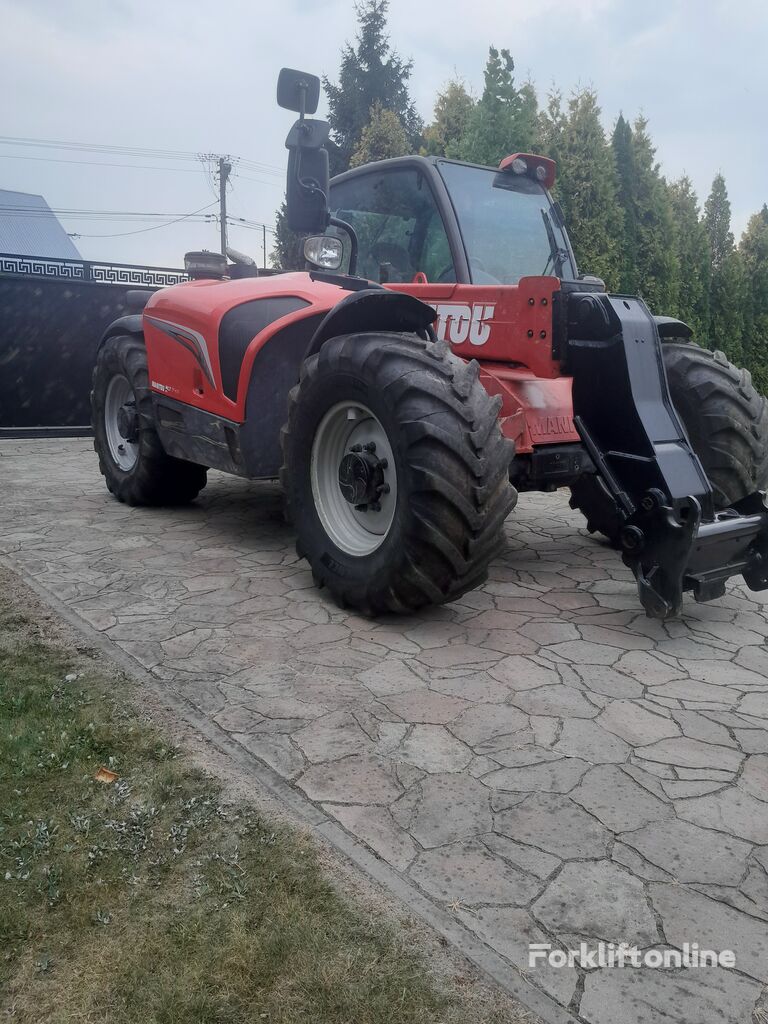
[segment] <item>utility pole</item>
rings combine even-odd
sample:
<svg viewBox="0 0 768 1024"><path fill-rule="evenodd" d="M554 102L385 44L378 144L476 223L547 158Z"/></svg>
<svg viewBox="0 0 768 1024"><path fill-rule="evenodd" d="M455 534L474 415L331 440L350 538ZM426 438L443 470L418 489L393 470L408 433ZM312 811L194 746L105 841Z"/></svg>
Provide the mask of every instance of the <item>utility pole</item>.
<svg viewBox="0 0 768 1024"><path fill-rule="evenodd" d="M219 191L220 209L220 221L221 251L223 255L226 255L227 241L227 234L226 191L227 183L232 167L226 158L219 156L218 165Z"/></svg>
<svg viewBox="0 0 768 1024"><path fill-rule="evenodd" d="M262 225L263 229L263 268L266 269L266 225Z"/></svg>

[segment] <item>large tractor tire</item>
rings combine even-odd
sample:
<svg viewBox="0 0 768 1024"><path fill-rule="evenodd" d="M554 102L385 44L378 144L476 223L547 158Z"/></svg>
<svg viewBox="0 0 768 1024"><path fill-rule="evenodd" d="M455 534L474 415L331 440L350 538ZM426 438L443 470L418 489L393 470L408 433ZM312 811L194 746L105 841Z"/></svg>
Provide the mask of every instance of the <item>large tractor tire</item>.
<svg viewBox="0 0 768 1024"><path fill-rule="evenodd" d="M731 364L723 352L706 350L691 342L670 342L662 345L671 398L712 486L716 510L726 509L753 492L768 488L768 400L753 387L750 373ZM612 501L597 476L588 474L579 478L572 487L571 506L584 512L590 532L600 532L617 544L621 524Z"/></svg>
<svg viewBox="0 0 768 1024"><path fill-rule="evenodd" d="M155 430L145 347L142 339L134 336L115 336L108 339L99 350L92 380L91 403L94 448L98 456L100 470L111 493L119 500L130 505L183 505L193 500L206 483L208 468L168 456Z"/></svg>
<svg viewBox="0 0 768 1024"><path fill-rule="evenodd" d="M499 399L492 399L478 381L479 367L455 357L445 342L427 342L409 334L365 333L334 338L304 363L299 384L290 392L288 421L282 435L284 465L281 474L288 515L297 532L297 553L309 561L317 585L327 587L338 604L372 615L388 612L405 613L426 605L451 601L486 580L488 564L502 545L504 521L518 497L508 478L514 444L503 437L498 422Z"/></svg>

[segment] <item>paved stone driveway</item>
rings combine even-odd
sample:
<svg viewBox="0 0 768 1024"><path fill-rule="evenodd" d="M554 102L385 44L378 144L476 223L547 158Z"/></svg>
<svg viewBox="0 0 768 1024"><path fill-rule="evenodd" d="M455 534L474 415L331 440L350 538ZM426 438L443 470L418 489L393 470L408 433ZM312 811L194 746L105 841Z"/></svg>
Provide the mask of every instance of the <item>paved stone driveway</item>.
<svg viewBox="0 0 768 1024"><path fill-rule="evenodd" d="M107 496L86 440L0 443L0 548L14 564L322 808L436 904L448 909L471 932L526 975L528 941L622 941L642 947L694 943L737 952L737 968L677 972L536 968L526 979L579 1019L596 1024L748 1022L768 980L768 597L732 586L726 598L706 607L688 603L684 620L663 625L643 617L630 576L613 552L585 535L564 494L524 496L507 525L508 546L485 587L452 605L408 619L366 620L339 610L314 588L305 563L297 560L274 486L247 484L215 473L197 505L185 510L130 510Z"/></svg>

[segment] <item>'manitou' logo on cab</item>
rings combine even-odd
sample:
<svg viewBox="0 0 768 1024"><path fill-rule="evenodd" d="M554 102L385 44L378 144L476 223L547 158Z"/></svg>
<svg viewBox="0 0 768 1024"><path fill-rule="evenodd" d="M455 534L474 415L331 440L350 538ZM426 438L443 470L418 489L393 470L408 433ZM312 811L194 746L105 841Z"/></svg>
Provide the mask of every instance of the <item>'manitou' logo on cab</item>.
<svg viewBox="0 0 768 1024"><path fill-rule="evenodd" d="M574 424L572 418L568 416L560 415L562 416L548 416L537 419L528 419L528 426L532 437L535 438L551 436L558 436L574 432Z"/></svg>
<svg viewBox="0 0 768 1024"><path fill-rule="evenodd" d="M488 321L492 320L495 310L495 304L476 303L472 305L460 303L435 304L438 316L435 325L435 330L438 338L456 345L468 342L475 346L484 345L490 338L491 326Z"/></svg>

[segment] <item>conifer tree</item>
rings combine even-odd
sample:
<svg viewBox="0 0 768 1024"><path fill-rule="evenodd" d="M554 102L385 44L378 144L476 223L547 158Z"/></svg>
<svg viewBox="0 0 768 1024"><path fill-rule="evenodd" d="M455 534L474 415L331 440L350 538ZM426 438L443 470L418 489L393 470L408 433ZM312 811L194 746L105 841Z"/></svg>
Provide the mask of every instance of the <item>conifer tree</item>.
<svg viewBox="0 0 768 1024"><path fill-rule="evenodd" d="M411 152L419 152L423 124L409 95L408 84L412 71L412 61L405 60L391 47L386 27L389 0L360 0L355 7L359 28L355 45L346 44L342 51L338 85L324 77L324 85L328 100L332 137L338 149L331 154L331 170L333 174L346 170L368 124L372 107L377 103L384 109L392 111L400 121Z"/></svg>
<svg viewBox="0 0 768 1024"><path fill-rule="evenodd" d="M587 89L573 94L564 110L561 94L555 92L550 96L548 106L540 121L541 143L545 153L557 161L558 173L555 191L563 207L570 236L581 272L601 276L610 290L618 290L620 275L620 245L623 222L621 209L618 203L615 164L612 149L607 143L600 119L600 110L594 90Z"/></svg>
<svg viewBox="0 0 768 1024"><path fill-rule="evenodd" d="M734 362L741 365L744 359L745 306L747 298L747 283L739 255L734 248L734 239L730 226L731 209L725 181L721 173L714 178L711 192L705 204L704 221L709 238L711 279L710 294L710 343L713 348L721 349Z"/></svg>
<svg viewBox="0 0 768 1024"><path fill-rule="evenodd" d="M371 162L406 155L410 150L406 133L400 120L394 112L384 108L377 101L371 109L368 123L363 130L358 144L351 157L350 166L354 167Z"/></svg>
<svg viewBox="0 0 768 1024"><path fill-rule="evenodd" d="M711 264L713 272L722 269L726 257L732 252L734 245L734 238L730 228L731 208L724 177L719 172L713 180L711 192L705 204L704 213L704 218L710 244Z"/></svg>
<svg viewBox="0 0 768 1024"><path fill-rule="evenodd" d="M669 186L669 195L674 223L675 250L679 269L679 285L677 303L671 307L671 315L676 315L693 329L695 338L704 345L708 342L709 322L710 257L707 231L701 219L697 200L691 181L686 175Z"/></svg>
<svg viewBox="0 0 768 1024"><path fill-rule="evenodd" d="M372 109L391 112L399 122L406 141L404 146L395 146L399 154L419 151L423 125L410 98L408 84L413 65L392 49L386 29L389 0L361 0L354 6L359 25L355 45L347 43L342 50L338 84L334 84L326 77L323 81L329 108L328 118L332 132L329 149L331 175L337 174L349 168L353 155L360 145L363 134L369 125ZM272 260L277 269L296 269L305 265L300 250L300 239L287 230L283 208L276 219L276 236ZM379 122L374 129L381 140L382 126ZM394 129L391 118L386 117L391 133Z"/></svg>
<svg viewBox="0 0 768 1024"><path fill-rule="evenodd" d="M747 303L747 313L744 337L745 361L752 371L756 386L764 393L768 395L768 207L764 204L761 210L751 217L740 243L739 248L746 283Z"/></svg>
<svg viewBox="0 0 768 1024"><path fill-rule="evenodd" d="M468 123L476 102L461 81L453 80L448 82L442 92L438 94L434 108L433 121L426 129L424 135L424 151L426 155L444 156L450 158L458 158L461 151L461 144L468 127Z"/></svg>
<svg viewBox="0 0 768 1024"><path fill-rule="evenodd" d="M632 132L632 144L634 175L632 198L636 236L636 248L635 263L637 275L637 288L654 312L665 313L676 304L679 284L673 219L668 191L655 159L655 149L651 142L645 117L639 117L634 122Z"/></svg>
<svg viewBox="0 0 768 1024"><path fill-rule="evenodd" d="M620 274L620 290L628 294L636 294L638 290L638 274L636 262L638 246L636 215L634 197L636 173L631 124L620 114L613 131L612 143L617 175L617 197L623 211L623 229Z"/></svg>
<svg viewBox="0 0 768 1024"><path fill-rule="evenodd" d="M527 152L533 148L537 127L537 101L533 86L526 82L518 89L514 77L514 62L508 50L490 47L484 74L484 88L481 98L473 107L467 119L466 129L456 149L458 158L471 162L496 166L503 157L513 152Z"/></svg>
<svg viewBox="0 0 768 1024"><path fill-rule="evenodd" d="M287 223L286 203L284 199L276 215L275 236L270 261L273 269L287 271L304 269L305 263L302 246L304 236L289 230Z"/></svg>

